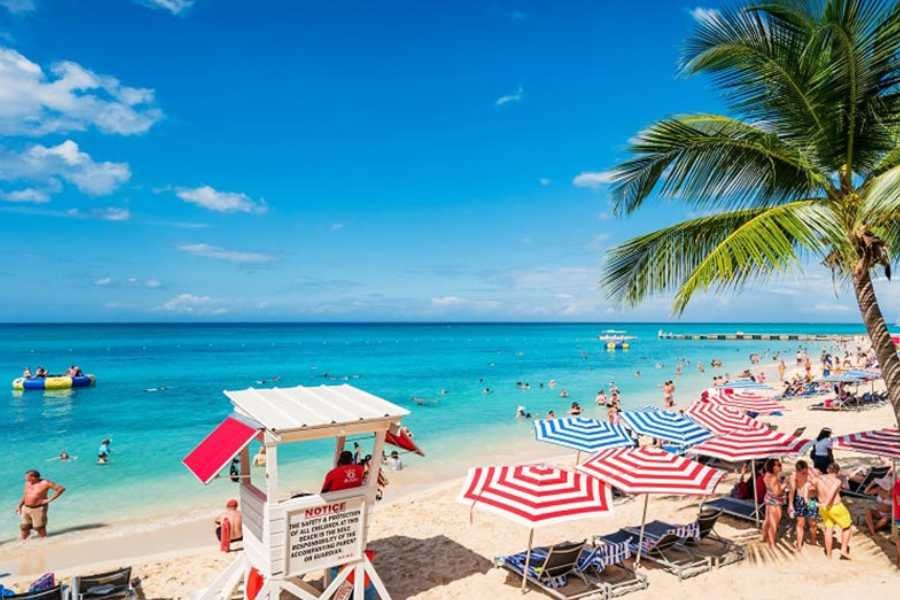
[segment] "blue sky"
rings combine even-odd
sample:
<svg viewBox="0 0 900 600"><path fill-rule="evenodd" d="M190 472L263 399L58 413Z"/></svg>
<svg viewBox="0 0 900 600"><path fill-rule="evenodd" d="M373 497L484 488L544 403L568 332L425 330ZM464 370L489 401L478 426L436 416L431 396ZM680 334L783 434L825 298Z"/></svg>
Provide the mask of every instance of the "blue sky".
<svg viewBox="0 0 900 600"><path fill-rule="evenodd" d="M662 2L603 3L591 2L298 2L218 0L0 0L0 243L7 300L0 305L0 320L652 320L669 318L670 301L662 297L626 311L610 303L597 286L604 250L619 240L688 216L679 205L656 202L631 219L611 219L602 173L622 157L627 139L655 119L677 112L721 110L708 80L676 77L679 50L697 17L717 6ZM847 293L835 295L828 273L813 266L806 276L732 297L701 296L685 314L685 320L856 321L857 316ZM881 286L887 318L897 319L900 297L894 287Z"/></svg>

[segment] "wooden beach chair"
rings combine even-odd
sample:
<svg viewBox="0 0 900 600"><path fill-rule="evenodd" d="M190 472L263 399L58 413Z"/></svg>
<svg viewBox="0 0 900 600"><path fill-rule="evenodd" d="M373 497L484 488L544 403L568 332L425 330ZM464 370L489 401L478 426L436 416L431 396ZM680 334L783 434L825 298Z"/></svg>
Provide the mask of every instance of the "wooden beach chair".
<svg viewBox="0 0 900 600"><path fill-rule="evenodd" d="M680 542L680 538L669 531L659 537L648 536L645 529L644 549L641 553L642 559L653 563L682 580L710 571L713 567L712 560L708 557L703 558L698 557ZM639 527L622 529L613 533L594 537L594 543L620 544L625 543L629 544L632 553L636 554L638 550L639 538Z"/></svg>
<svg viewBox="0 0 900 600"><path fill-rule="evenodd" d="M117 570L94 575L73 577L71 591L71 600L127 600L136 597L136 592L131 581L132 567L126 567Z"/></svg>

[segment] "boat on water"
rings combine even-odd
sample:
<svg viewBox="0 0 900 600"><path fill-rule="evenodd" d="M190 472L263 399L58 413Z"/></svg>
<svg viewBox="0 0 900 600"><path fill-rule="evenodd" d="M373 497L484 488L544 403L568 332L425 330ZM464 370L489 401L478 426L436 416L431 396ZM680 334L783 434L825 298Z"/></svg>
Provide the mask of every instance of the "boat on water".
<svg viewBox="0 0 900 600"><path fill-rule="evenodd" d="M598 340L605 343L606 348L609 350L626 350L630 348L630 341L638 338L632 336L624 335L625 331L606 330L603 335L596 336Z"/></svg>
<svg viewBox="0 0 900 600"><path fill-rule="evenodd" d="M45 377L20 377L13 380L12 387L15 390L60 390L83 387L89 387L95 385L96 379L93 374L86 374L84 375L71 376L65 375L49 375Z"/></svg>

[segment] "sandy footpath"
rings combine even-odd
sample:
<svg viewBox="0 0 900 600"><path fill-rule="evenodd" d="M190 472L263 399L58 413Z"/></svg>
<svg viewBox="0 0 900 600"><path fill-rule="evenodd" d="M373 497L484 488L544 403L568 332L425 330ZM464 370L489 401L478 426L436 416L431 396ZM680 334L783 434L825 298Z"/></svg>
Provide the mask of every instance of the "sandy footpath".
<svg viewBox="0 0 900 600"><path fill-rule="evenodd" d="M456 502L461 473L423 480L412 471L398 474L394 498L386 500L375 513L370 530L370 546L377 551L376 565L394 599L520 598L517 581L490 565L492 557L525 549L527 530L493 515L475 512ZM817 600L896 597L900 588L900 572L894 566L894 549L885 536L875 540L856 530L851 543L852 561L827 560L819 547L807 547L799 556L793 552L790 541L784 539L773 553L760 543L755 529L726 518L716 527L720 534L749 542L749 560L684 581L650 566L646 571L652 586L627 598L677 597L681 600L717 598L750 599L776 598L786 600L813 597ZM220 553L210 541L210 513L197 513L162 527L136 523L94 536L64 536L41 543L5 544L0 548L0 572L17 574L12 581L27 582L43 570L52 569L61 577L127 564L133 565L146 598L185 598L208 583L233 557ZM806 436L814 436L822 426L831 426L836 434L894 425L891 408L837 414L806 410L813 400L792 400L787 415L768 419L784 432L806 425ZM567 540L579 540L640 522L641 502L629 501L617 506L612 518L580 521L557 528L536 530L535 544L549 544ZM687 522L697 516L697 498L652 497L648 518ZM553 453L553 448L524 439L521 446L485 454L491 464L533 460ZM837 460L847 468L875 462L869 458L837 451ZM575 454L558 454L547 460L572 465ZM860 514L867 504L860 501L849 503L854 514ZM730 478L717 491L727 493L731 486ZM693 398L682 397L684 406ZM545 597L536 591L530 597Z"/></svg>

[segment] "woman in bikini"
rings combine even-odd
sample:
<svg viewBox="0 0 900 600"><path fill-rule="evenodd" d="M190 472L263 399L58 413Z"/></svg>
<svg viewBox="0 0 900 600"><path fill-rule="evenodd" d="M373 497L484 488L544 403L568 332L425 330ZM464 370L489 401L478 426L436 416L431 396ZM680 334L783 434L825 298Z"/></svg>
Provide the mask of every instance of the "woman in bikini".
<svg viewBox="0 0 900 600"><path fill-rule="evenodd" d="M785 490L781 474L782 470L781 462L776 459L769 459L765 464L765 474L763 479L766 491L764 496L765 518L763 525L763 541L767 543L770 549L774 549L779 524L782 517L782 507L785 502Z"/></svg>
<svg viewBox="0 0 900 600"><path fill-rule="evenodd" d="M788 503L788 513L790 517L796 519L795 550L800 552L804 543L807 526L811 537L810 542L814 546L817 541L818 500L814 497L815 487L814 480L815 474L804 460L798 460L795 466L795 471L791 475L788 481L789 492Z"/></svg>

